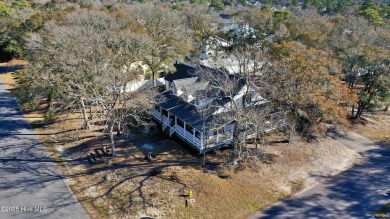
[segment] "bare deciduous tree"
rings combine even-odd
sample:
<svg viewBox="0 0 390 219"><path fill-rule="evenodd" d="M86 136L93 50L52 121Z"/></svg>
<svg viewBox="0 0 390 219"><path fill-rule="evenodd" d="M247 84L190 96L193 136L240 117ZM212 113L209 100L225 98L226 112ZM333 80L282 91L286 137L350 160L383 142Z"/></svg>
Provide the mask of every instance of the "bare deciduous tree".
<svg viewBox="0 0 390 219"><path fill-rule="evenodd" d="M126 12L137 21L138 25L143 29L145 33L144 38L148 45L144 49L145 51L142 60L151 69L153 84L156 85L156 77L158 77L158 73L162 71L168 71L173 67L172 64L175 60L181 59L188 54L190 49L192 49L191 30L183 25L183 21L179 15L165 8L151 4L135 4L123 10Z"/></svg>
<svg viewBox="0 0 390 219"><path fill-rule="evenodd" d="M89 119L86 112L86 102L94 104L97 116L106 124L110 139L110 143L114 157L116 154L113 130L116 126L118 131L129 132L131 127L147 127L148 124L145 119L149 108L149 96L147 91L137 91L130 93L125 93L127 83L138 79L139 72L128 67L144 55L145 43L141 36L133 34L127 27L127 23L121 21L122 17L116 17L101 11L82 11L69 14L61 24L49 23L41 35L33 35L30 39L30 48L32 52L32 70L39 80L37 82L47 85L46 89L55 91L59 96L54 100L59 109L76 107L81 109L85 127L89 127Z"/></svg>

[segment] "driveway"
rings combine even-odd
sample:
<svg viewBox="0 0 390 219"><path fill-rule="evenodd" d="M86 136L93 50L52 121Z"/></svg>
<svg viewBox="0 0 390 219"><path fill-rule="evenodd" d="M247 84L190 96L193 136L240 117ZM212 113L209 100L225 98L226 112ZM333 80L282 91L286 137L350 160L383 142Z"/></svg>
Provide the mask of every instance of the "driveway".
<svg viewBox="0 0 390 219"><path fill-rule="evenodd" d="M12 98L0 80L0 218L4 219L11 218L75 218L80 219L85 218L89 218L64 181L62 175L54 161L50 157L44 146L39 142L38 137L17 107L16 101Z"/></svg>
<svg viewBox="0 0 390 219"><path fill-rule="evenodd" d="M339 174L331 179L318 184L311 188L282 201L250 217L250 219L261 218L338 218L370 218L375 211L383 205L390 201L390 151L381 147L354 133L348 133L338 134L332 133L330 134L334 139L343 144L358 151L363 153L364 161L348 170Z"/></svg>

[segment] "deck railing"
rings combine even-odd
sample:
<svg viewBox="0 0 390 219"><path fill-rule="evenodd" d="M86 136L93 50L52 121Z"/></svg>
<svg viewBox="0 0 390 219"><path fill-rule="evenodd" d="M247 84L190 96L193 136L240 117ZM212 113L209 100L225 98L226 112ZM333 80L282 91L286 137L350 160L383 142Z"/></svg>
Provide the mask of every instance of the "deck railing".
<svg viewBox="0 0 390 219"><path fill-rule="evenodd" d="M230 140L232 140L232 136L229 134L220 134L216 135L213 135L208 137L205 141L205 145L209 145L208 146L216 144Z"/></svg>
<svg viewBox="0 0 390 219"><path fill-rule="evenodd" d="M179 133L183 135L184 135L184 129L178 125L175 125L175 130Z"/></svg>
<svg viewBox="0 0 390 219"><path fill-rule="evenodd" d="M193 143L193 134L185 130L184 134L186 138L190 139Z"/></svg>
<svg viewBox="0 0 390 219"><path fill-rule="evenodd" d="M176 124L177 125L172 126L169 132L170 137L172 136L175 131L185 138L196 145L200 148L202 148L202 143L201 139L198 138L193 135L193 133L188 132L188 131ZM221 142L227 141L232 139L232 137L230 134L224 135L226 134L219 134L217 139L217 135L211 136L208 138L204 140L203 144L204 146L208 146L220 143ZM153 107L151 110L150 108L150 113L157 119L162 122L162 130L164 130L169 126L170 126L168 117L165 115L163 115L155 109Z"/></svg>
<svg viewBox="0 0 390 219"><path fill-rule="evenodd" d="M188 140L196 145L200 148L202 147L201 140L199 138L193 137L195 136L191 133L187 131L183 128L176 124L172 129ZM195 142L194 140L195 138Z"/></svg>
<svg viewBox="0 0 390 219"><path fill-rule="evenodd" d="M153 116L160 121L161 121L161 113L156 110L157 109L152 108L150 111Z"/></svg>
<svg viewBox="0 0 390 219"><path fill-rule="evenodd" d="M175 131L174 127L173 126L170 130L169 136L172 137L172 135Z"/></svg>

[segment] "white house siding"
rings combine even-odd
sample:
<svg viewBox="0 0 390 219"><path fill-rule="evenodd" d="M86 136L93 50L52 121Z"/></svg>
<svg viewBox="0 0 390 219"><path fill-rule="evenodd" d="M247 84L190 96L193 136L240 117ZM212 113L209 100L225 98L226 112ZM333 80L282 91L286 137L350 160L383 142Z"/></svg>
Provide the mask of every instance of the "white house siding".
<svg viewBox="0 0 390 219"><path fill-rule="evenodd" d="M138 80L136 81L132 81L128 83L127 84L125 88L125 92L131 92L137 90L141 88L148 88L153 87L153 81L151 80L144 80L138 81ZM164 86L164 78L158 78L156 81L156 86Z"/></svg>

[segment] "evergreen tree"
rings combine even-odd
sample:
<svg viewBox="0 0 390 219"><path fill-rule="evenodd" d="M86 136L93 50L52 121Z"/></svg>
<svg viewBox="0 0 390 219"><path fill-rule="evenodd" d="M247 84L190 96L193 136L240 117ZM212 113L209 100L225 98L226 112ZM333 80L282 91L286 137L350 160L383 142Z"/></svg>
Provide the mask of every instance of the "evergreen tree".
<svg viewBox="0 0 390 219"><path fill-rule="evenodd" d="M369 22L375 26L379 26L383 24L383 20L379 13L375 10L371 8L369 8L364 10L358 13L360 14L360 15L366 18Z"/></svg>
<svg viewBox="0 0 390 219"><path fill-rule="evenodd" d="M218 11L222 11L224 8L224 6L221 0L211 0L210 5L211 7L215 7L213 8Z"/></svg>
<svg viewBox="0 0 390 219"><path fill-rule="evenodd" d="M336 11L338 13L344 13L348 8L349 6L350 8L350 0L339 0L337 4Z"/></svg>

